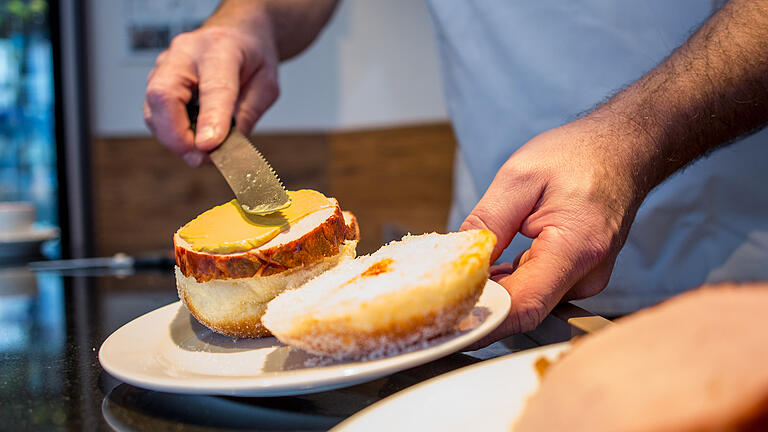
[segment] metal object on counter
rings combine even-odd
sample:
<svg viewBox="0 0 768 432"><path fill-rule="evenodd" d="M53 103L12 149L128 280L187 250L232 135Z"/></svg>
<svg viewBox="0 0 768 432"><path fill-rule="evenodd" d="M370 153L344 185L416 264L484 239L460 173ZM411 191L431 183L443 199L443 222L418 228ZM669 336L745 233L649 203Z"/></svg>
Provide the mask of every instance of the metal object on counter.
<svg viewBox="0 0 768 432"><path fill-rule="evenodd" d="M175 261L171 256L163 254L143 255L133 257L123 253L119 253L109 257L99 257L75 259L64 260L38 261L29 263L28 268L34 271L62 271L96 269L110 269L163 268L172 268Z"/></svg>

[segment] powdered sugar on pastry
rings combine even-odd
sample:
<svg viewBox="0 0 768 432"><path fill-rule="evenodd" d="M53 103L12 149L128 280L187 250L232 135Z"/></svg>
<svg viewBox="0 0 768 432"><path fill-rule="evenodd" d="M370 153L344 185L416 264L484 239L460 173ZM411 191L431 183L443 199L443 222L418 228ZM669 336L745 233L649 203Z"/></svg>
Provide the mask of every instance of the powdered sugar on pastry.
<svg viewBox="0 0 768 432"><path fill-rule="evenodd" d="M474 230L459 233L406 236L403 240L391 243L373 254L357 258L322 274L297 290L284 293L270 303L262 322L280 341L312 353L339 358L357 358L402 350L416 343L427 340L452 329L473 306L479 297L486 280L490 255L496 239L488 230Z"/></svg>

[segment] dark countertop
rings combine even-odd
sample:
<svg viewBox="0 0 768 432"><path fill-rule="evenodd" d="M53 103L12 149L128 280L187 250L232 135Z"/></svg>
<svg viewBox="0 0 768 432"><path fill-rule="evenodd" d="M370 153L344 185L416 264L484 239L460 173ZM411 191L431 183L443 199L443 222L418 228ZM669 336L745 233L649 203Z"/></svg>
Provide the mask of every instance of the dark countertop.
<svg viewBox="0 0 768 432"><path fill-rule="evenodd" d="M412 385L454 369L473 364L485 359L569 338L571 333L564 321L551 317L539 328L547 331L515 336L473 353L456 353L435 361L376 380L346 388L301 396L252 398L170 394L138 388L121 382L102 370L97 355L102 342L115 330L138 316L178 300L172 270L162 270L120 274L63 275L52 273L32 273L24 267L0 267L0 425L0 429L19 430L182 430L203 431L226 430L326 430L358 411L383 398Z"/></svg>

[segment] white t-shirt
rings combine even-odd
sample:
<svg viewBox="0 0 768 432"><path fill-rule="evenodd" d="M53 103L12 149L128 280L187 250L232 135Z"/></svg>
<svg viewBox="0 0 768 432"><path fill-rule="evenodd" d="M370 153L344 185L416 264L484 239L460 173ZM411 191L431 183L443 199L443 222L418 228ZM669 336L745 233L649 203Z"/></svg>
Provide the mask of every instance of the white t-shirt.
<svg viewBox="0 0 768 432"><path fill-rule="evenodd" d="M448 107L461 149L456 161L453 206L449 228L456 229L488 187L497 170L515 150L537 134L570 121L654 67L679 45L713 12L713 0L549 0L527 1L505 0L429 0L440 51ZM624 314L706 282L768 279L768 131L763 131L694 163L653 190L640 209L616 265L608 287L597 296L582 302L583 306L601 314ZM501 259L509 260L530 245L530 240L518 235Z"/></svg>

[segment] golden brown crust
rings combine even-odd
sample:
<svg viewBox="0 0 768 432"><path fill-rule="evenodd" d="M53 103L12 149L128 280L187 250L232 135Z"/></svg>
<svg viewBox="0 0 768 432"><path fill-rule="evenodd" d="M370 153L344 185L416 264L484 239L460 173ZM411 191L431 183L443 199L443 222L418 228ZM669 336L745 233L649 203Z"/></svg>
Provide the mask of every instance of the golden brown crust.
<svg viewBox="0 0 768 432"><path fill-rule="evenodd" d="M346 240L355 239L349 237L359 236L359 230L356 230L356 218L351 217L354 228L346 225L344 216L340 208L336 206L334 213L317 227L299 238L292 241L267 248L262 247L243 252L224 254L210 253L192 250L180 237L178 231L174 236L174 241L176 262L183 275L194 277L199 283L215 279L230 279L272 275L297 267L309 265L337 254L340 246Z"/></svg>
<svg viewBox="0 0 768 432"><path fill-rule="evenodd" d="M347 228L345 236L345 240L360 240L360 231L358 223L356 217L352 212L348 211L342 211L344 218L345 224Z"/></svg>
<svg viewBox="0 0 768 432"><path fill-rule="evenodd" d="M471 311L481 295L486 282L484 277L469 291L469 295L459 298L454 302L441 309L424 314L411 316L407 321L400 320L385 328L376 328L375 331L365 333L355 332L349 332L348 328L335 321L321 321L313 319L303 323L302 327L310 330L295 341L306 351L318 354L342 357L358 357L374 353L383 348L392 347L404 347L419 341L424 341L448 332L465 316ZM292 342L289 336L287 342ZM387 341L384 346L382 341Z"/></svg>
<svg viewBox="0 0 768 432"><path fill-rule="evenodd" d="M189 301L186 291L180 291L183 296L182 300L189 311L199 322L214 331L227 336L241 338L256 338L273 336L268 329L261 324L261 315L257 316L250 316L244 319L237 321L219 321L215 322L205 319L203 315L195 308L193 302Z"/></svg>

